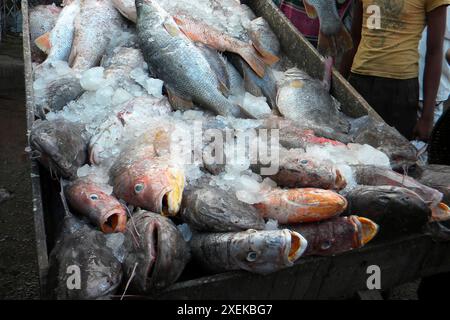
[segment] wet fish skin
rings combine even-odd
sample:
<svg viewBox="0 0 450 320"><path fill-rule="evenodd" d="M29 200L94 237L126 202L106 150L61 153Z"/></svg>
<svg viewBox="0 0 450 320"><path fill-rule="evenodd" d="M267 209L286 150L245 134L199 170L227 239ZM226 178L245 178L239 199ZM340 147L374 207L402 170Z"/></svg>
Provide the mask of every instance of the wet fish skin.
<svg viewBox="0 0 450 320"><path fill-rule="evenodd" d="M176 281L181 274L190 257L189 247L176 227L169 219L154 213L140 210L134 214L128 223L125 235L125 246L127 254L124 261L124 265L125 273L130 277L136 264L135 274L130 285L140 292L147 293L165 288Z"/></svg>
<svg viewBox="0 0 450 320"><path fill-rule="evenodd" d="M60 177L71 179L76 177L78 168L84 165L87 160L87 141L84 137L84 128L76 123L69 122L63 119L51 120L38 120L33 123L30 133L29 140L29 144L32 150L38 153L38 161L53 173Z"/></svg>
<svg viewBox="0 0 450 320"><path fill-rule="evenodd" d="M153 0L137 0L136 3L138 16L137 27L139 37L146 61L156 76L165 82L165 86L178 97L185 100L189 100L218 114L225 116L232 115L233 106L219 90L220 83L200 50L183 34L170 16Z"/></svg>
<svg viewBox="0 0 450 320"><path fill-rule="evenodd" d="M359 186L345 194L348 201L348 207L344 215L356 215L367 218L378 224L380 229L378 238L387 238L396 237L400 234L416 232L421 231L422 227L426 224L431 216L431 210L421 197L414 192L405 188L393 186Z"/></svg>
<svg viewBox="0 0 450 320"><path fill-rule="evenodd" d="M377 149L385 153L389 158L393 168L407 168L413 166L417 161L417 151L413 145L394 128L383 122L380 122L375 120L369 116L365 116L356 120L356 123L352 124L352 127L350 133L355 143L364 144L368 144Z"/></svg>
<svg viewBox="0 0 450 320"><path fill-rule="evenodd" d="M450 167L445 165L427 165L425 166L416 166L413 170L409 170L408 174L419 182L429 187L437 190L442 193L444 196L442 201L448 205L450 205Z"/></svg>
<svg viewBox="0 0 450 320"><path fill-rule="evenodd" d="M110 0L81 0L80 12L75 19L75 29L73 43L69 58L69 65L77 72L81 72L98 65L106 49L109 42L116 32L120 30L122 22L121 15L113 6Z"/></svg>
<svg viewBox="0 0 450 320"><path fill-rule="evenodd" d="M185 180L184 173L182 169L169 163L170 155L165 154L170 148L169 137L165 131L156 129L151 132L140 137L130 145L122 151L110 170L111 179L115 195L132 205L158 213L165 215L176 215L180 209L183 190L184 190Z"/></svg>
<svg viewBox="0 0 450 320"><path fill-rule="evenodd" d="M276 102L278 109L282 115L291 120L300 124L304 121L313 123L319 126L331 128L331 129L340 133L348 133L349 129L349 124L339 113L339 111L335 105L332 97L321 82L308 76L308 75L298 69L294 68L286 71L284 79L279 85Z"/></svg>
<svg viewBox="0 0 450 320"><path fill-rule="evenodd" d="M44 62L44 65L54 61L68 61L74 38L75 20L80 11L80 0L74 0L67 3L61 11L54 27L49 34L45 34L35 40L36 45L48 54L47 58Z"/></svg>
<svg viewBox="0 0 450 320"><path fill-rule="evenodd" d="M233 233L204 233L194 234L190 242L193 257L206 269L215 272L221 272L235 270L245 270L254 273L267 274L292 266L297 259L303 254L307 246L307 242L299 233L284 229L285 230L266 231L246 230L248 231Z"/></svg>
<svg viewBox="0 0 450 320"><path fill-rule="evenodd" d="M107 299L114 295L119 287L122 279L122 266L106 243L106 236L101 232L93 229L75 218L70 216L65 218L64 223L64 228L55 245L50 255L49 260L48 283L49 295L58 300L73 299L80 299L84 300L97 299ZM80 289L70 289L67 283L74 283L69 278L75 273L74 266L78 267L80 272Z"/></svg>
<svg viewBox="0 0 450 320"><path fill-rule="evenodd" d="M308 242L308 246L303 256L330 256L340 254L355 249L361 248L375 237L378 231L378 225L369 219L356 216L350 216L348 217L337 217L321 222L301 224L286 226L286 228L297 232L303 236Z"/></svg>
<svg viewBox="0 0 450 320"><path fill-rule="evenodd" d="M79 213L85 216L104 233L124 232L125 230L127 218L125 209L121 203L114 197L105 192L103 187L86 176L76 180L68 184L65 188L65 192L66 198L70 206Z"/></svg>
<svg viewBox="0 0 450 320"><path fill-rule="evenodd" d="M35 43L35 40L39 37L51 31L54 27L56 23L58 17L62 9L56 5L52 4L53 5L37 5L30 9L29 16L30 36L30 40L32 60L39 63L45 60L46 55L39 49Z"/></svg>
<svg viewBox="0 0 450 320"><path fill-rule="evenodd" d="M279 171L276 174L269 177L276 182L278 186L288 188L318 188L338 191L346 187L347 184L345 179L341 174L339 170L334 167L331 163L325 161L321 161L317 159L300 152L292 151L280 155ZM252 166L252 170L257 173L263 172L257 166Z"/></svg>
<svg viewBox="0 0 450 320"><path fill-rule="evenodd" d="M270 64L276 63L280 60L278 57L281 50L279 41L277 37L271 29L269 25L265 19L260 17L251 21L249 26L247 30L250 38L254 46L262 56L266 57L271 63Z"/></svg>
<svg viewBox="0 0 450 320"><path fill-rule="evenodd" d="M358 184L365 185L380 186L385 185L403 187L415 192L418 195L431 207L435 207L442 201L443 195L442 193L434 189L424 185L410 177L395 172L388 168L373 166L361 165L351 166L354 173L355 179Z"/></svg>
<svg viewBox="0 0 450 320"><path fill-rule="evenodd" d="M347 200L342 196L332 191L314 188L281 189L277 188L271 190L266 196L264 201L254 205L263 217L275 219L281 223L287 224L306 222L315 222L325 220L340 215L347 207Z"/></svg>
<svg viewBox="0 0 450 320"><path fill-rule="evenodd" d="M265 226L264 220L253 207L238 200L234 193L225 191L220 188L207 185L197 187L188 188L183 195L183 208L181 212L181 218L193 228L199 231L220 232L232 232L243 231L248 229L263 230Z"/></svg>

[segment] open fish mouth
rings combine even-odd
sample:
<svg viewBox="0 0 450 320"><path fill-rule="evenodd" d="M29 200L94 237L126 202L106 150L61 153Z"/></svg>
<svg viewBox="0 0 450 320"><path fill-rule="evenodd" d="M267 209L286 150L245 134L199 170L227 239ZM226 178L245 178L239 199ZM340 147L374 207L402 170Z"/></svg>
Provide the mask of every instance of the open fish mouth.
<svg viewBox="0 0 450 320"><path fill-rule="evenodd" d="M355 228L355 235L353 241L353 248L359 248L363 246L369 242L378 234L379 226L371 220L363 217L351 216L349 218Z"/></svg>
<svg viewBox="0 0 450 320"><path fill-rule="evenodd" d="M115 208L117 209L113 209L106 214L105 214L103 218L100 222L100 228L103 233L109 233L124 232L126 228L127 218L125 212L123 208Z"/></svg>
<svg viewBox="0 0 450 320"><path fill-rule="evenodd" d="M432 221L436 221L441 222L450 220L450 210L449 206L442 202L438 204L438 205L431 209L432 213L432 215L430 219Z"/></svg>
<svg viewBox="0 0 450 320"><path fill-rule="evenodd" d="M306 239L300 234L294 231L288 230L284 230L287 241L286 245L285 254L286 259L285 261L287 265L291 265L303 255L307 248L308 243Z"/></svg>

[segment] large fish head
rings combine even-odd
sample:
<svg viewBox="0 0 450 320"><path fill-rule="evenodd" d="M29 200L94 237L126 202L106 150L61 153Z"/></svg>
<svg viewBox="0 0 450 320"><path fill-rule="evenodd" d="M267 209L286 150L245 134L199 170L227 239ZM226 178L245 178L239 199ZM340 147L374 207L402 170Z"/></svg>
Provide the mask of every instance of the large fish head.
<svg viewBox="0 0 450 320"><path fill-rule="evenodd" d="M250 229L242 234L242 237L232 241L230 245L231 253L239 266L243 269L252 272L267 274L293 265L296 260L304 253L307 247L307 240L297 232L285 229L281 230L265 231L258 231Z"/></svg>
<svg viewBox="0 0 450 320"><path fill-rule="evenodd" d="M53 173L53 172L65 178L71 178L76 176L77 169L83 165L87 159L87 143L82 136L82 131L76 124L61 120L51 121L43 120L45 121L38 120L33 124L29 138L29 143L32 150L37 153L38 160Z"/></svg>
<svg viewBox="0 0 450 320"><path fill-rule="evenodd" d="M147 292L153 289L160 289L166 287L174 282L179 277L190 257L189 249L180 232L172 222L167 218L155 213L143 211L139 211L133 217L134 221L130 221L125 235L127 239L126 244L128 255L125 260L125 267L129 276L133 273L132 269L136 268L136 276L133 281L133 285L143 292Z"/></svg>
<svg viewBox="0 0 450 320"><path fill-rule="evenodd" d="M87 179L78 179L66 188L65 193L70 205L76 210L87 216L100 227L101 231L105 233L124 232L125 230L127 218L125 209L116 198L109 194L99 185Z"/></svg>
<svg viewBox="0 0 450 320"><path fill-rule="evenodd" d="M120 173L114 180L114 193L119 197L131 204L166 216L173 216L177 214L180 209L185 180L184 174L181 169L164 165L162 166L154 165L152 159L145 159L142 161L137 161Z"/></svg>
<svg viewBox="0 0 450 320"><path fill-rule="evenodd" d="M354 227L356 232L354 234L353 244L353 248L359 248L363 246L369 242L377 235L379 227L376 223L369 219L363 217L353 216L349 216L349 220Z"/></svg>

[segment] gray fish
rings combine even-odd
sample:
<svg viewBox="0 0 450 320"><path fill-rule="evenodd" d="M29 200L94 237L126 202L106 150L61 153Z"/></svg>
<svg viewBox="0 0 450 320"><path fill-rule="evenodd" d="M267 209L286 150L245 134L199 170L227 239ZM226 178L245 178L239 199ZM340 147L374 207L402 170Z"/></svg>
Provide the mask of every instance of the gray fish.
<svg viewBox="0 0 450 320"><path fill-rule="evenodd" d="M319 126L330 128L340 133L348 133L349 129L349 123L343 117L338 110L332 97L324 84L317 80L313 79L304 72L296 68L286 70L284 77L279 86L277 97L277 107L281 114L290 119L300 124L303 122L311 122Z"/></svg>
<svg viewBox="0 0 450 320"><path fill-rule="evenodd" d="M262 56L272 64L278 62L279 60L278 56L280 55L280 44L277 37L271 29L269 25L265 19L260 17L251 21L251 22L247 30L250 38L254 46Z"/></svg>
<svg viewBox="0 0 450 320"><path fill-rule="evenodd" d="M67 178L75 178L77 175L77 170L87 162L87 140L84 136L84 128L78 124L67 121L63 119L51 120L38 120L33 123L29 138L29 144L33 152L37 154L38 161L53 173L60 177Z"/></svg>
<svg viewBox="0 0 450 320"><path fill-rule="evenodd" d="M84 300L93 299L106 299L115 294L122 280L122 267L120 262L114 255L113 250L107 243L107 238L102 232L92 229L82 222L71 216L66 216L62 233L51 253L49 259L48 283L49 293L56 299L80 299ZM77 275L79 275L79 284L77 281ZM78 283L79 287L75 287Z"/></svg>
<svg viewBox="0 0 450 320"><path fill-rule="evenodd" d="M145 59L156 76L165 82L171 101L175 100L183 102L187 105L195 103L216 113L225 116L232 115L233 106L222 93L228 91L221 84L200 49L191 42L181 31L171 16L154 0L136 0L138 18L137 25L138 34Z"/></svg>
<svg viewBox="0 0 450 320"><path fill-rule="evenodd" d="M396 186L406 188L413 191L423 199L423 201L432 207L437 206L442 201L443 195L439 191L424 185L412 178L393 171L388 168L374 166L358 165L352 167L354 173L355 179L357 183L362 185L383 186L381 185Z"/></svg>
<svg viewBox="0 0 450 320"><path fill-rule="evenodd" d="M190 243L193 256L204 268L214 272L221 272L240 269L255 273L264 274L268 274L284 268L293 266L294 262L305 252L307 245L306 239L296 232L288 230L258 231L252 229L243 232L233 233L214 233L194 234Z"/></svg>
<svg viewBox="0 0 450 320"><path fill-rule="evenodd" d="M77 16L75 22L75 27L73 43L69 58L69 64L75 71L80 72L98 65L107 48L108 44L115 34L121 30L122 18L120 14L113 6L110 0L81 0L80 12Z"/></svg>
<svg viewBox="0 0 450 320"><path fill-rule="evenodd" d="M37 38L51 31L54 27L56 23L58 17L62 9L56 5L52 4L53 5L38 5L30 9L29 16L30 36L30 40L32 60L39 63L45 60L46 56L43 51L39 49L35 42Z"/></svg>
<svg viewBox="0 0 450 320"><path fill-rule="evenodd" d="M431 210L421 197L414 192L405 188L392 186L359 186L345 194L348 201L348 205L346 215L356 215L367 218L378 224L380 227L379 237L394 237L402 233L408 233L420 231L422 227L426 224L431 216Z"/></svg>
<svg viewBox="0 0 450 320"><path fill-rule="evenodd" d="M352 127L350 133L355 143L362 144L367 144L385 153L389 158L392 166L395 168L409 167L417 162L417 151L413 145L394 128L383 122L377 121L369 116L364 116L352 122Z"/></svg>
<svg viewBox="0 0 450 320"><path fill-rule="evenodd" d="M450 166L440 165L428 165L426 166L417 167L414 171L408 171L408 174L415 178L416 180L425 185L439 191L444 194L443 202L448 205L450 205Z"/></svg>
<svg viewBox="0 0 450 320"><path fill-rule="evenodd" d="M183 195L183 208L181 212L182 219L196 230L214 232L224 232L241 231L251 229L263 230L265 226L264 220L258 213L254 207L238 200L233 192L225 191L220 188L206 184L198 187L192 187L186 190Z"/></svg>
<svg viewBox="0 0 450 320"><path fill-rule="evenodd" d="M127 254L124 261L124 268L128 277L134 274L130 285L137 291L146 293L164 288L175 282L181 274L190 257L189 248L182 235L173 223L167 218L155 213L144 211L139 211L132 216L127 225L127 230L125 234L125 246Z"/></svg>

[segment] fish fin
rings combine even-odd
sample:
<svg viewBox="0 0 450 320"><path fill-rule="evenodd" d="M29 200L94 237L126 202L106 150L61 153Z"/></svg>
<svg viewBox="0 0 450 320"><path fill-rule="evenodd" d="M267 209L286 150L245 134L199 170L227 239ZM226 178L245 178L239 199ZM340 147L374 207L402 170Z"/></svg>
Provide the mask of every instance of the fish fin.
<svg viewBox="0 0 450 320"><path fill-rule="evenodd" d="M230 96L229 95L229 87L227 87L227 85L218 78L217 77L218 83L218 90L226 97Z"/></svg>
<svg viewBox="0 0 450 320"><path fill-rule="evenodd" d="M331 57L327 57L324 64L324 74L322 82L326 91L329 92L331 88L332 69L334 64L333 58Z"/></svg>
<svg viewBox="0 0 450 320"><path fill-rule="evenodd" d="M319 31L318 44L318 50L322 55L327 56L336 57L339 55L344 53L353 48L353 42L352 37L341 22L341 27L338 33L334 35L326 35Z"/></svg>
<svg viewBox="0 0 450 320"><path fill-rule="evenodd" d="M265 74L265 67L266 65L263 59L256 50L253 46L248 46L240 48L238 53L248 64L255 73L261 78L263 78Z"/></svg>
<svg viewBox="0 0 450 320"><path fill-rule="evenodd" d="M306 12L309 18L314 19L318 17L317 12L314 6L310 4L309 3L307 0L304 0L303 2L305 9Z"/></svg>
<svg viewBox="0 0 450 320"><path fill-rule="evenodd" d="M47 54L49 54L51 48L50 37L50 32L47 32L35 39L35 43L36 45L39 49Z"/></svg>
<svg viewBox="0 0 450 320"><path fill-rule="evenodd" d="M179 36L182 33L180 29L177 24L174 24L169 21L167 21L163 23L163 25L167 32L173 37Z"/></svg>
<svg viewBox="0 0 450 320"><path fill-rule="evenodd" d="M71 68L72 67L78 54L76 48L76 46L72 46L72 47L68 60L68 64Z"/></svg>
<svg viewBox="0 0 450 320"><path fill-rule="evenodd" d="M268 65L272 65L278 62L280 59L278 56L274 55L267 51L262 48L258 43L254 42L252 42L253 46L262 57L263 61Z"/></svg>
<svg viewBox="0 0 450 320"><path fill-rule="evenodd" d="M192 100L187 99L183 98L176 94L173 90L166 87L167 95L168 93L168 98L169 102L173 109L178 110L185 110L192 109L194 105L192 101Z"/></svg>

